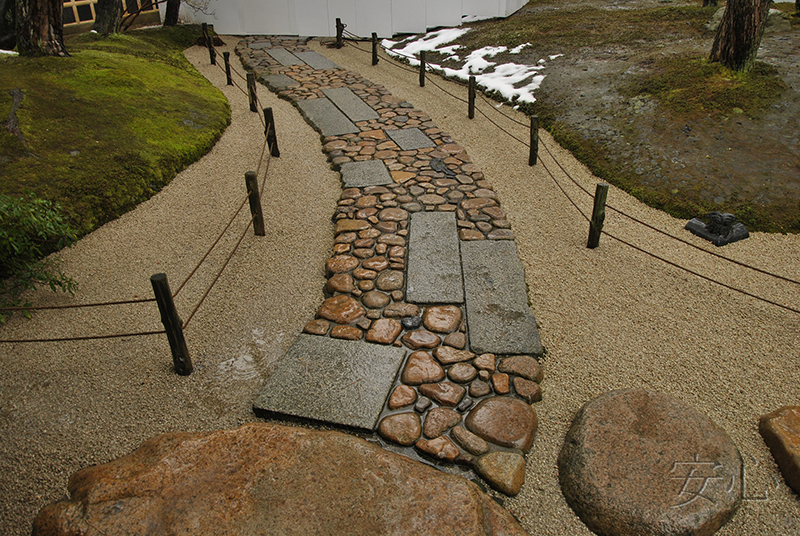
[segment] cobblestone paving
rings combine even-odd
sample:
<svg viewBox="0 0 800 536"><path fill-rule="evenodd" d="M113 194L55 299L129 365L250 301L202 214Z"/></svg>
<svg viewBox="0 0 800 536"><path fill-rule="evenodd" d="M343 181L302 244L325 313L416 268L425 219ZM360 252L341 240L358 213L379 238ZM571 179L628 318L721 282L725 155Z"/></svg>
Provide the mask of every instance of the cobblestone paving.
<svg viewBox="0 0 800 536"><path fill-rule="evenodd" d="M463 148L435 124L427 114L356 73L339 68L315 69L306 64L282 65L268 51L279 48L300 53L309 51L304 38L246 37L236 49L245 66L281 97L293 102L326 98L325 89L348 88L376 112L376 118L353 122L360 132L322 137L322 148L334 167L346 174L350 163L382 161L391 178L390 184L344 187L334 217L335 244L326 265L327 276L326 297L317 314L303 329L306 334L406 348L407 356L380 417L378 434L399 448L405 447L434 461L459 464L470 467L496 489L510 495L518 493L524 479L524 455L531 448L538 423L532 404L541 399L542 370L536 359L540 355L477 355L470 351L464 303L411 304L406 298L409 222L416 212L453 213L459 241L514 240L513 232L491 185Z"/></svg>

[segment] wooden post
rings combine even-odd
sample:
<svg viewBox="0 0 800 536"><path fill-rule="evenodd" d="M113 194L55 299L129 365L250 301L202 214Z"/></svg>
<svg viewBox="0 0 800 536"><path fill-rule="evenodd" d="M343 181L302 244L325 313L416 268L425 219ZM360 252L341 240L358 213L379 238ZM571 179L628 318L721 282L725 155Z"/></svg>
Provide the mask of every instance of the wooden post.
<svg viewBox="0 0 800 536"><path fill-rule="evenodd" d="M342 23L340 18L336 18L336 48L343 48L343 34L344 26Z"/></svg>
<svg viewBox="0 0 800 536"><path fill-rule="evenodd" d="M599 241L605 217L605 207L609 186L607 183L599 183L596 187L596 191L592 216L590 223L590 230L587 248L595 248L599 245Z"/></svg>
<svg viewBox="0 0 800 536"><path fill-rule="evenodd" d="M475 76L469 76L468 95L468 119L474 119L475 113L476 86L476 80Z"/></svg>
<svg viewBox="0 0 800 536"><path fill-rule="evenodd" d="M372 66L377 65L379 60L378 57L378 38L377 33L372 32Z"/></svg>
<svg viewBox="0 0 800 536"><path fill-rule="evenodd" d="M253 227L256 236L265 236L265 228L258 184L258 180L255 172L250 171L245 173L246 189L247 187L251 213L253 217Z"/></svg>
<svg viewBox="0 0 800 536"><path fill-rule="evenodd" d="M539 120L538 116L534 115L535 116L531 116L530 143L529 166L533 166L537 163L538 153L538 138Z"/></svg>
<svg viewBox="0 0 800 536"><path fill-rule="evenodd" d="M265 134L267 139L267 143L271 148L271 156L276 157L280 157L280 152L278 146L274 119L271 107L268 107L263 110L265 121Z"/></svg>
<svg viewBox="0 0 800 536"><path fill-rule="evenodd" d="M208 30L207 23L202 23L202 34L209 52L210 62L212 65L216 65L216 51L214 48L213 43L209 35Z"/></svg>
<svg viewBox="0 0 800 536"><path fill-rule="evenodd" d="M426 51L422 50L424 51L420 51L420 55L419 78L419 83L420 87L425 87L425 81L426 59Z"/></svg>
<svg viewBox="0 0 800 536"><path fill-rule="evenodd" d="M184 336L182 322L178 316L165 273L157 273L150 278L161 317L167 336L173 358L174 370L179 375L189 375L193 371L193 367Z"/></svg>
<svg viewBox="0 0 800 536"><path fill-rule="evenodd" d="M225 69L227 81L227 85L233 85L231 73L230 58L230 52L223 52L223 54L225 65Z"/></svg>
<svg viewBox="0 0 800 536"><path fill-rule="evenodd" d="M255 74L251 72L247 74L247 84L249 97L250 111L253 112L258 112L256 91L256 87Z"/></svg>

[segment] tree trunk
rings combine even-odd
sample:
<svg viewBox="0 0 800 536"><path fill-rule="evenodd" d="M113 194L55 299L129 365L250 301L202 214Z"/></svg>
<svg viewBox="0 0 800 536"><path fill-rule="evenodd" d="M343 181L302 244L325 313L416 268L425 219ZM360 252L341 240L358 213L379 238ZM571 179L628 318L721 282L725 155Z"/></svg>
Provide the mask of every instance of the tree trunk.
<svg viewBox="0 0 800 536"><path fill-rule="evenodd" d="M166 7L165 16L163 26L175 26L178 24L178 20L180 4L180 0L167 0Z"/></svg>
<svg viewBox="0 0 800 536"><path fill-rule="evenodd" d="M65 57L69 56L63 41L63 26L62 21L63 5L61 0L16 0L16 14L15 12L17 45L20 55L31 56L56 56Z"/></svg>
<svg viewBox="0 0 800 536"><path fill-rule="evenodd" d="M96 14L94 30L107 37L110 34L119 32L122 20L123 9L121 0L98 0L95 8Z"/></svg>
<svg viewBox="0 0 800 536"><path fill-rule="evenodd" d="M726 67L738 71L747 71L751 69L755 61L769 12L770 0L729 0L714 41L709 59L713 62L717 61Z"/></svg>

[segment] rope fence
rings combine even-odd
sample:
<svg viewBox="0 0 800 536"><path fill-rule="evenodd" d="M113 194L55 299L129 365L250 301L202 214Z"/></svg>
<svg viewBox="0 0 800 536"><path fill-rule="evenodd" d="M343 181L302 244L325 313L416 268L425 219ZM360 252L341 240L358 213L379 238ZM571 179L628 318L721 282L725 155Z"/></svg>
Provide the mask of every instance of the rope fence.
<svg viewBox="0 0 800 536"><path fill-rule="evenodd" d="M0 344L38 343L97 340L166 334L171 350L175 372L181 375L187 375L194 371L184 336L185 331L215 286L237 252L249 229L253 226L256 237L265 235L261 198L265 189L272 157L280 157L272 108L263 108L263 116L259 114L265 136L256 171L245 173L246 194L226 224L197 263L174 292L170 291L166 273L155 274L150 278L155 298L133 299L70 305L3 307L0 311L38 311L126 305L157 302L164 330L160 330L70 337L59 337L28 339L0 339ZM177 313L174 300L197 273L230 230L248 202L250 203L251 215L231 250L185 321L181 321ZM225 67L217 66L226 72L228 85L233 85L248 96L252 110L255 102L256 111L261 108L254 85L245 90L232 79L231 71L244 80L249 79L230 66L229 55L225 52ZM211 64L216 64L216 50L206 27L203 23L203 35L209 50Z"/></svg>
<svg viewBox="0 0 800 536"><path fill-rule="evenodd" d="M501 125L480 108L475 106L471 99L464 99L443 87L435 81L429 78L425 80L453 99L470 105L469 117L473 118L472 109L476 111L499 130L531 151L531 166L536 162L535 153L540 145L563 175L586 195L595 198L593 194L570 174L558 160L548 144L531 133L531 137L537 147L525 141ZM683 238L656 227L611 205L603 203L603 207L646 228L713 257L783 282L800 285L800 281L736 260L706 249ZM703 274L657 255L602 229L602 218L599 232L641 253L687 273L735 292L800 315L800 310L774 301L733 286ZM385 49L380 45L384 56L390 60L388 64L417 75L417 70L409 68L399 62L398 57L419 63L420 86L424 87L423 78L428 69L423 54L419 57ZM565 198L586 221L594 224L594 219L587 215L567 192L551 169L543 161L539 160L544 170ZM538 117L531 116L531 126L505 113L492 104L483 93L479 93L482 102L505 119L521 127L532 128L534 124L538 127ZM342 24L343 43L367 54L373 53L354 44L370 40L343 29L347 26ZM377 64L373 57L373 65Z"/></svg>

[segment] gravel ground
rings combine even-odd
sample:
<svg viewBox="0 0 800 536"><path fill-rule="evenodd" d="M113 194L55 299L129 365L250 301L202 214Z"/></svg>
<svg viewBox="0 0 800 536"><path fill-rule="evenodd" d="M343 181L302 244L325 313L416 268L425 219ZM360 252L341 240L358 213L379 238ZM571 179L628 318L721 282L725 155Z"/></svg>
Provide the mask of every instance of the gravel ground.
<svg viewBox="0 0 800 536"><path fill-rule="evenodd" d="M360 72L422 109L464 146L495 188L512 222L530 289L529 297L546 347L544 401L538 404L540 430L528 460L526 483L520 495L504 502L529 532L541 535L590 534L560 496L555 460L573 414L587 401L610 389L640 387L670 394L703 412L728 432L742 452L746 468L746 498L735 518L718 534L798 534L800 527L796 496L785 486L757 431L757 416L799 399L794 349L797 345L798 315L713 285L604 236L595 251L584 248L588 225L555 186L544 166L551 170L586 214L591 210L591 199L568 183L544 150L538 166L527 167L527 150L481 117L467 121L465 106L431 86L419 89L416 75L392 67L387 60L372 68L368 55L349 47L341 50L318 49L341 66ZM6 534L28 534L33 516L42 506L65 495L68 476L80 468L124 455L153 435L167 431L220 429L255 420L250 407L269 371L322 301L323 267L333 242L330 223L340 188L322 153L318 137L289 105L260 90L261 102L274 108L282 156L272 161L264 202L268 237L248 237L186 331L197 372L186 378L173 375L165 335L102 341L1 346L0 485L4 498L0 523ZM42 295L41 303L89 302L152 295L148 277L154 272L167 272L174 289L185 278L243 198L243 172L257 167L264 129L238 89L225 87L222 71L207 65L207 51L195 47L186 54L230 98L234 121L212 153L179 176L155 198L90 235L64 254L66 270L82 284L77 298ZM605 230L696 271L790 306L800 303L795 286L737 268L632 223L611 212ZM160 329L155 303L145 305L37 313L31 321L16 317L0 331L4 339ZM798 236L757 235L716 252L798 280ZM682 230L684 223L648 208L612 187L608 204L711 250ZM188 316L239 235L235 232L175 300L182 315ZM596 179L543 133L542 140L580 184L593 191ZM527 129L506 121L500 124L526 140ZM467 95L463 86L436 81L459 96ZM486 103L478 106L499 121Z"/></svg>
<svg viewBox="0 0 800 536"><path fill-rule="evenodd" d="M757 417L781 406L800 402L796 356L800 315L736 293L647 256L605 235L598 249L587 250L588 223L565 198L544 167L550 170L585 214L591 214L592 199L575 187L541 147L541 163L532 168L527 166L528 149L501 132L478 113L474 121L467 120L466 106L429 84L419 89L417 75L392 67L387 59L372 68L369 54L347 47L341 50L317 49L339 65L359 72L429 113L434 121L464 147L495 188L512 224L529 287L529 299L538 321L546 353L542 361L545 373L543 402L536 405L540 423L535 445L528 456L526 482L520 495L504 502L530 533L542 536L590 534L564 501L558 485L556 459L572 417L584 403L611 389L641 388L670 394L705 414L727 431L740 450L745 464L746 498L735 517L717 533L723 535L775 534L792 535L800 533L800 515L795 494L785 485L757 430ZM609 211L604 230L626 241L704 275L794 308L800 303L800 287L743 269L677 242ZM719 249L683 231L685 223L645 206L612 186L608 205L706 249L783 276L800 280L800 237L762 234ZM553 142L547 133L540 133L543 143L576 181L593 193L598 179ZM527 129L502 118L479 100L479 108L523 141L528 139ZM466 88L437 78L436 82L454 94L466 99Z"/></svg>

